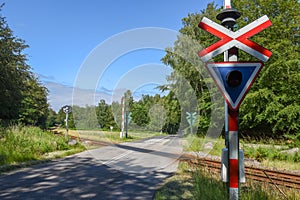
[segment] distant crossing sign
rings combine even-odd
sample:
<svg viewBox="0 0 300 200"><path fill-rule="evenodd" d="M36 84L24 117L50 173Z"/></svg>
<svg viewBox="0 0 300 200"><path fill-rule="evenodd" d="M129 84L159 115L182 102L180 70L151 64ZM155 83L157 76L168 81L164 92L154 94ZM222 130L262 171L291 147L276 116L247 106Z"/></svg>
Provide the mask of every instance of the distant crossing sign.
<svg viewBox="0 0 300 200"><path fill-rule="evenodd" d="M63 112L67 114L71 113L72 111L72 107L68 105L66 105L62 107Z"/></svg>
<svg viewBox="0 0 300 200"><path fill-rule="evenodd" d="M195 124L197 117L197 112L189 113L191 112L186 112L186 116L187 114L186 118L190 126L193 126Z"/></svg>
<svg viewBox="0 0 300 200"><path fill-rule="evenodd" d="M260 71L263 66L263 62L220 62L218 63L206 63L206 67L217 85L226 101L232 110L236 110L238 109L243 99L247 93L250 89L252 85Z"/></svg>
<svg viewBox="0 0 300 200"><path fill-rule="evenodd" d="M262 17L235 32L232 31L216 23L205 17L201 21L198 26L208 32L220 38L221 40L206 48L198 53L202 61L205 62L231 48L236 47L246 52L262 61L266 62L272 54L272 52L262 47L253 41L249 40L249 38L263 30L272 25L272 23L266 15Z"/></svg>

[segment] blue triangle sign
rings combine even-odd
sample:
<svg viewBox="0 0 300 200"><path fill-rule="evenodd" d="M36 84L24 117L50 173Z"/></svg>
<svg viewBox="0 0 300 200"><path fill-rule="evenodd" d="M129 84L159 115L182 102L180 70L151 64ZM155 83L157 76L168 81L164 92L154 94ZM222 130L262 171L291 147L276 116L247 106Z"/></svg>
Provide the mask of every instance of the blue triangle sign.
<svg viewBox="0 0 300 200"><path fill-rule="evenodd" d="M264 63L260 62L221 62L217 63L206 63L206 67L217 85L226 101L231 108L231 109L236 110L238 109L242 101L254 82L262 67ZM239 71L241 75L241 79L238 85L236 86L229 85L226 81L228 74L233 71Z"/></svg>

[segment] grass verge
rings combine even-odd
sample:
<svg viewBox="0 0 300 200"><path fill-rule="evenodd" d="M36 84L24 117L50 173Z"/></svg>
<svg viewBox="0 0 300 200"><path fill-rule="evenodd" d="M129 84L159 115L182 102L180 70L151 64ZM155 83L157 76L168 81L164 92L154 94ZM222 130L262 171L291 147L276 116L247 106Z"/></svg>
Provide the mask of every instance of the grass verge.
<svg viewBox="0 0 300 200"><path fill-rule="evenodd" d="M111 143L116 143L129 142L138 140L152 137L157 136L162 136L167 134L163 134L156 132L144 132L140 131L138 132L134 131L130 131L127 138L123 137L124 138L120 138L120 133L118 132L103 131L97 130L69 130L69 135L81 138ZM65 130L61 129L58 130L61 132L65 132Z"/></svg>
<svg viewBox="0 0 300 200"><path fill-rule="evenodd" d="M84 148L81 144L71 145L68 144L68 139L50 132L44 131L37 127L30 127L14 126L0 130L0 166L2 166L2 169L9 169L11 165L11 167L19 165L21 166L28 162L28 164L45 160L52 158L64 157L64 156L79 152L84 150ZM51 152L57 152L56 154L50 155Z"/></svg>
<svg viewBox="0 0 300 200"><path fill-rule="evenodd" d="M165 200L169 199L176 200L192 199L207 200L224 200L228 199L228 194L227 190L226 185L219 180L219 175L212 173L206 169L198 166L191 165L186 162L181 162L177 174L170 178L166 180L165 184L156 192L155 199L160 200ZM247 185L242 185L240 195L242 200L279 200L283 199L292 200L300 199L300 195L299 195L297 190L285 189L281 189L285 192L286 197L279 191L271 185L251 181L247 181Z"/></svg>
<svg viewBox="0 0 300 200"><path fill-rule="evenodd" d="M64 129L55 130L54 132L44 131L37 127L12 126L7 128L0 128L0 173L15 169L24 167L49 161L51 159L56 158L60 158L77 153L78 153L87 149L87 147L78 142L74 145L68 145L69 139L64 137L65 131ZM68 135L89 139L107 142L115 143L128 142L155 136L160 135L160 133L150 132L130 132L129 137L127 138L120 138L119 133L87 130L70 130ZM58 132L63 134L54 134Z"/></svg>
<svg viewBox="0 0 300 200"><path fill-rule="evenodd" d="M278 143L272 140L268 141L268 143L265 142L264 145L261 141L255 142L257 141L246 141L240 140L240 148L244 150L245 159L246 158L252 159L261 162L261 165L267 167L274 167L278 169L287 170L300 170L300 152L290 153L286 153L293 148L289 146L283 140ZM210 155L221 156L222 149L225 145L224 139L220 138L215 140L210 141L208 140L204 141L204 138L195 136L188 136L183 140L185 140L184 144L184 151L204 151L205 143L207 144L211 143L212 148L209 152Z"/></svg>

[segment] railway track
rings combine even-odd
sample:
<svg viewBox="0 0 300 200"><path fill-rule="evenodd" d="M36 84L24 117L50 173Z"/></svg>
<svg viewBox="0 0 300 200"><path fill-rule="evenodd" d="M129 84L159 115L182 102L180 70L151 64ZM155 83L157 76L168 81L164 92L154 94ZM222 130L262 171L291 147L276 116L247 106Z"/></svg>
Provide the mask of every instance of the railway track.
<svg viewBox="0 0 300 200"><path fill-rule="evenodd" d="M103 146L108 146L113 144L113 143L102 141L93 140L84 138L82 138L74 136L69 136L70 139L78 140L78 139L84 144L92 145L100 147Z"/></svg>
<svg viewBox="0 0 300 200"><path fill-rule="evenodd" d="M245 166L245 171L246 179L249 179L257 181L262 182L273 184L277 186L284 186L290 188L294 188L300 190L300 175L282 171L273 170L250 166ZM205 158L199 158L193 159L189 158L189 159L183 156L183 160L189 161L190 163L202 166L207 168L211 171L215 173L220 173L221 171L221 162L216 160L213 160Z"/></svg>
<svg viewBox="0 0 300 200"><path fill-rule="evenodd" d="M74 136L70 135L68 135L69 139L74 140L79 140L81 143L91 145L100 147L104 146L108 146L113 144L115 143L102 141L97 140L93 140L81 137ZM55 133L58 135L62 137L64 137L66 136L62 133Z"/></svg>

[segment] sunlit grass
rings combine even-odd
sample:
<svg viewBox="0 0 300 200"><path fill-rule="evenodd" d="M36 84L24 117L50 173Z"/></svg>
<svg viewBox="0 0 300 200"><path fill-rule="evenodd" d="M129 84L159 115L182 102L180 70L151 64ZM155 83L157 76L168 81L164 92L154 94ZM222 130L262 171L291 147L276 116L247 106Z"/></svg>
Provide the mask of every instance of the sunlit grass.
<svg viewBox="0 0 300 200"><path fill-rule="evenodd" d="M81 151L85 148L79 144L72 146L68 144L68 138L46 131L44 131L37 127L32 127L12 126L14 127L5 128L1 129L0 136L0 165L15 164L35 160L40 160L45 159L50 152L62 151L61 156L72 153Z"/></svg>
<svg viewBox="0 0 300 200"><path fill-rule="evenodd" d="M273 168L285 170L296 170L300 171L300 163L298 162L293 162L281 161L277 161L263 160L261 163L261 165L269 168Z"/></svg>
<svg viewBox="0 0 300 200"><path fill-rule="evenodd" d="M206 151L211 155L221 156L222 148L224 148L224 139L220 138L222 137L215 139L206 139L206 141L204 137L199 137L195 135L190 135L190 134L183 138L183 145L184 151L188 152L190 151L197 152L202 151ZM212 147L212 149L208 149L211 147Z"/></svg>
<svg viewBox="0 0 300 200"><path fill-rule="evenodd" d="M212 173L203 168L198 167L200 166L191 165L186 162L181 162L178 172L174 176L167 179L162 187L157 190L156 194L155 199L161 200L174 199L195 199L200 200L204 199L215 200L224 200L228 199L228 190L225 184L220 181L219 174ZM280 191L273 186L269 184L261 183L247 180L247 184L242 185L240 189L240 195L241 199L246 200L279 200L283 199L292 200L300 199L300 195L297 190L291 189L282 188Z"/></svg>
<svg viewBox="0 0 300 200"><path fill-rule="evenodd" d="M262 142L262 141L248 141L240 140L240 148L244 150L245 158L249 158L261 162L261 165L267 167L274 167L278 169L293 170L300 170L300 153L296 153L292 154L285 153L282 151L290 148L289 146L285 145L284 141L275 141L271 140ZM222 148L225 148L225 142L223 138L219 138L215 140L204 140L204 137L198 137L194 135L189 135L183 138L184 151L189 152L194 152L205 151L205 145L210 143L213 144L213 148L207 152L211 155L217 156L221 157Z"/></svg>
<svg viewBox="0 0 300 200"><path fill-rule="evenodd" d="M189 169L186 162L180 162L179 165L177 174L167 179L162 187L156 192L155 199L158 200L166 200L171 199L175 200L184 199L194 199L193 197L193 193L194 181L191 173L185 172Z"/></svg>
<svg viewBox="0 0 300 200"><path fill-rule="evenodd" d="M162 134L158 132L140 131L128 131L127 139L126 137L120 138L120 132L109 131L93 130L69 130L68 134L72 136L78 137L80 138L93 140L111 143L115 143L128 142L143 139L152 137L157 136L162 136L167 134ZM58 131L65 133L65 130L61 129Z"/></svg>

